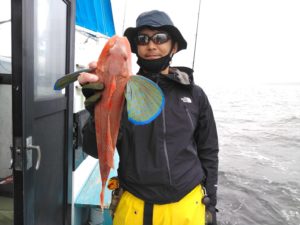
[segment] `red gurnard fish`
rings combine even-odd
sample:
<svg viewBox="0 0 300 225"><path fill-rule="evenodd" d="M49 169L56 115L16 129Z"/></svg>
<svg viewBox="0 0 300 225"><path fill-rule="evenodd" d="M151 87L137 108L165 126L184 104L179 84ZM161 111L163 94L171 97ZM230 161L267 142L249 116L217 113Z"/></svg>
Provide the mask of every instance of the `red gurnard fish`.
<svg viewBox="0 0 300 225"><path fill-rule="evenodd" d="M121 117L124 105L125 99L127 108L128 120L135 125L143 125L151 122L161 113L165 101L164 96L160 88L152 81L142 76L136 75L132 75L131 68L131 52L130 45L126 37L114 36L108 40L99 57L97 64L96 73L99 78L99 82L103 82L105 86L101 100L95 105L95 122L97 146L102 184L102 189L100 195L100 207L104 208L104 191L110 170L113 166L113 158L118 134L119 130ZM61 90L76 80L81 72L90 72L92 69L84 69L66 75L57 80L54 86L54 90Z"/></svg>
<svg viewBox="0 0 300 225"><path fill-rule="evenodd" d="M104 202L104 190L109 174L111 168L113 168L113 158L118 134L120 126L120 121L123 109L125 97L124 93L127 82L132 74L131 69L131 58L130 60L131 52L129 43L126 38L115 36L108 40L101 53L97 63L96 73L98 76L100 81L104 83L105 89L103 92L101 100L95 107L95 122L97 145L100 168L100 171L102 183L102 188L100 196L100 202L101 208L103 208Z"/></svg>
<svg viewBox="0 0 300 225"><path fill-rule="evenodd" d="M141 125L149 123L155 119L160 113L164 105L164 97L160 88L153 82L142 76L136 75L132 75L131 66L131 50L129 42L126 37L114 36L108 40L99 57L97 64L96 73L99 78L99 81L104 83L105 88L102 94L101 100L95 105L95 122L97 146L102 185L102 189L100 195L100 207L104 208L104 191L110 171L110 169L114 167L113 162L113 158L115 150L125 98L127 102L128 119L134 124Z"/></svg>

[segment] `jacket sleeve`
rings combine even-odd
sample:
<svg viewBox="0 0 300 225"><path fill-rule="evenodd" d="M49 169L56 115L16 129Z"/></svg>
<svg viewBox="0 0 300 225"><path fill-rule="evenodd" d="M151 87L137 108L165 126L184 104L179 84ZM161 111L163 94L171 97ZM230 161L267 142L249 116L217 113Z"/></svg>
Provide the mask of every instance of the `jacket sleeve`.
<svg viewBox="0 0 300 225"><path fill-rule="evenodd" d="M82 146L84 152L91 156L95 158L98 158L97 147L96 140L95 127L94 122L94 118L91 116L90 116L87 121L82 130L83 137L83 141Z"/></svg>
<svg viewBox="0 0 300 225"><path fill-rule="evenodd" d="M217 195L216 197L217 192L218 174L218 152L219 152L217 131L214 117L212 109L207 97L205 93L202 91L200 99L201 100L200 105L200 109L197 129L196 132L196 136L198 156L201 162L205 175L204 185L206 189L208 196L211 199L210 204L215 207L217 203Z"/></svg>

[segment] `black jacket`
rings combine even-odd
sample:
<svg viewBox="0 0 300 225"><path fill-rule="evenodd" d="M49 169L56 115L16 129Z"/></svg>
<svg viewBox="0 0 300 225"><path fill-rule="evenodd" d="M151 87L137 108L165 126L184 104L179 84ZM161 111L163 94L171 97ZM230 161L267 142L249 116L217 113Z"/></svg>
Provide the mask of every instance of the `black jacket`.
<svg viewBox="0 0 300 225"><path fill-rule="evenodd" d="M162 204L174 202L179 200L192 190L195 186L201 183L206 187L212 205L216 206L216 197L218 174L218 143L217 132L212 110L206 95L202 89L193 82L192 70L184 67L179 67L175 68L171 68L172 73L167 76L158 74L142 74L157 83L161 88L165 97L165 106L161 114L152 122L146 125L134 125L127 120L127 111L124 110L117 144L117 148L120 158L118 170L118 174L121 186L134 195L150 203ZM97 155L94 126L91 118L83 130L83 148L85 152L96 157Z"/></svg>

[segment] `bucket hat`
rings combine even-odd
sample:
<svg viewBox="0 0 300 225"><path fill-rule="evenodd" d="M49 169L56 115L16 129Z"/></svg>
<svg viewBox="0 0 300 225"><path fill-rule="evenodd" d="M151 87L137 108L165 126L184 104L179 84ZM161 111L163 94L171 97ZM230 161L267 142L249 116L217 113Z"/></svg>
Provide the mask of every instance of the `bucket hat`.
<svg viewBox="0 0 300 225"><path fill-rule="evenodd" d="M151 10L153 11L148 11L141 14L140 14L136 20L136 27L130 27L125 30L124 34L128 39L130 43L132 52L137 54L137 48L136 39L138 32L144 28L156 29L166 31L171 36L172 40L176 41L178 44L178 51L183 50L181 49L186 49L187 45L186 41L177 27L175 27L172 21L168 15L164 12L157 10Z"/></svg>

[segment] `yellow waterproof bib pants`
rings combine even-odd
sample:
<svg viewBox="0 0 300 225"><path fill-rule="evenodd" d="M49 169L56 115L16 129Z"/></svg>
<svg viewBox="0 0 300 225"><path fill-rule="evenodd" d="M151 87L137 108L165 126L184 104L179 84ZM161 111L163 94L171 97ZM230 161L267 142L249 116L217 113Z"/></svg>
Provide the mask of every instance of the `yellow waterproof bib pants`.
<svg viewBox="0 0 300 225"><path fill-rule="evenodd" d="M205 205L201 203L204 195L201 186L199 185L179 201L174 203L158 205L156 204L153 205L153 225L205 225ZM125 191L122 196L118 205L114 216L113 225L143 225L144 201Z"/></svg>

